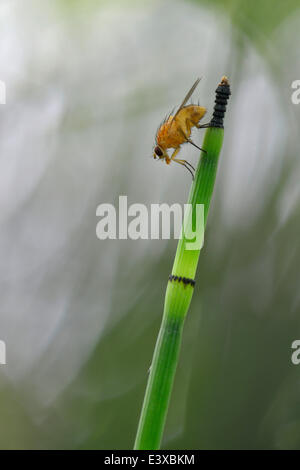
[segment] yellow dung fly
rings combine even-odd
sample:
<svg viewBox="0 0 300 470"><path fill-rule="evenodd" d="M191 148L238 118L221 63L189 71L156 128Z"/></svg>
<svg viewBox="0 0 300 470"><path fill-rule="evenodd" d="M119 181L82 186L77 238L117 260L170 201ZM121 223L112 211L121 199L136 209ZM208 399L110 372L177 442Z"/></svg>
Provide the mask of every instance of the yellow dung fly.
<svg viewBox="0 0 300 470"><path fill-rule="evenodd" d="M164 121L157 130L155 142L156 142L153 155L154 158L165 159L167 165L172 161L174 161L184 166L193 174L190 167L195 171L194 167L188 161L175 158L179 151L182 144L189 143L201 150L190 138L192 129L193 127L200 128L207 127L208 125L200 125L199 122L206 113L206 108L195 104L186 104L195 90L200 80L199 78L198 78L185 97L183 101L174 115L170 114ZM168 155L167 150L170 149L174 149L171 156Z"/></svg>

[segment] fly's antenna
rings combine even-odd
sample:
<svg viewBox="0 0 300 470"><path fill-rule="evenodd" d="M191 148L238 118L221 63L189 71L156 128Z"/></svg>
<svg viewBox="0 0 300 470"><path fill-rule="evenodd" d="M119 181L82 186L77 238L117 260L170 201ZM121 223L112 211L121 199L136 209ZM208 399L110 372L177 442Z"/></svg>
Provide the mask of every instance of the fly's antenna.
<svg viewBox="0 0 300 470"><path fill-rule="evenodd" d="M227 77L223 76L219 85L216 90L216 94L215 103L212 119L208 127L215 127L222 128L224 127L223 123L224 115L225 115L227 102L231 93L229 83Z"/></svg>

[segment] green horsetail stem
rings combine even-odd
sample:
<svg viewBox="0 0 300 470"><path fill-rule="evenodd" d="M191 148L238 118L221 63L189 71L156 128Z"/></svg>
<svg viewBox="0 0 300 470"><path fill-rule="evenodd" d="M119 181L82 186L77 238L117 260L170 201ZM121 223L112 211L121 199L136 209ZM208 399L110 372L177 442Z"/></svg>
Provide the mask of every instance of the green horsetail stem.
<svg viewBox="0 0 300 470"><path fill-rule="evenodd" d="M184 322L193 294L195 282L194 280L201 248L193 250L186 248L187 239L183 235L178 244L172 272L167 286L162 323L157 340L152 362L142 409L134 449L139 450L154 450L159 449L162 437L174 378L178 360ZM216 176L218 161L222 145L224 132L223 121L230 92L230 88L227 78L223 77L217 88L213 116L205 134L199 162L189 196L188 202L191 206L193 214L197 204L204 205L204 226L205 228Z"/></svg>

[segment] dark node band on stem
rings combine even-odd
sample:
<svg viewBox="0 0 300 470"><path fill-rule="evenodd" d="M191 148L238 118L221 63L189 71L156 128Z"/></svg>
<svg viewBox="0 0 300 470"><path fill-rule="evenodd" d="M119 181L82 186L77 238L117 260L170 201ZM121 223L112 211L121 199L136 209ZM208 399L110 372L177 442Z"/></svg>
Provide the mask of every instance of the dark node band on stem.
<svg viewBox="0 0 300 470"><path fill-rule="evenodd" d="M227 102L231 93L230 90L230 86L227 77L223 76L221 81L216 90L216 94L214 110L212 119L210 123L210 127L214 127L223 128L223 121L226 109Z"/></svg>
<svg viewBox="0 0 300 470"><path fill-rule="evenodd" d="M193 288L195 285L195 280L188 278L183 277L174 275L170 275L169 277L169 281L171 282L174 281L181 282L185 285L191 285Z"/></svg>

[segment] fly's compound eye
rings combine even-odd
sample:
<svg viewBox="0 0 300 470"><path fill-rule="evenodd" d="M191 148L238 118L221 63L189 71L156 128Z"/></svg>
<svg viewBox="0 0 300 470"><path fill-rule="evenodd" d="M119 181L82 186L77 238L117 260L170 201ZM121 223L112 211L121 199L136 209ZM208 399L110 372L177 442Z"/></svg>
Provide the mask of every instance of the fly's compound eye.
<svg viewBox="0 0 300 470"><path fill-rule="evenodd" d="M155 154L159 157L162 157L163 155L163 153L162 149L158 146L156 146L154 150Z"/></svg>

